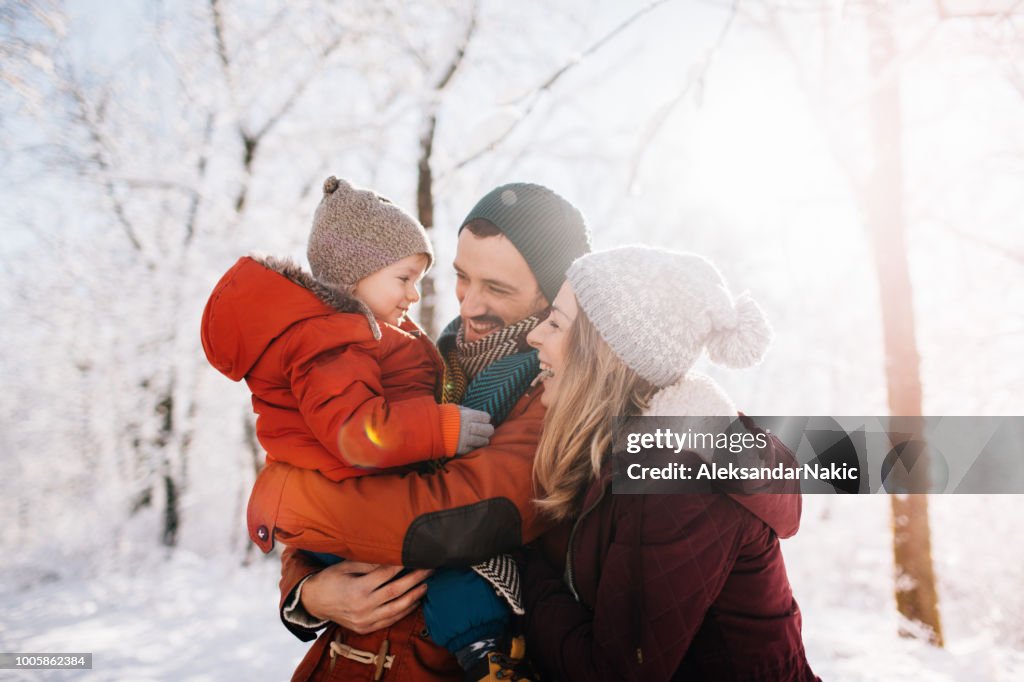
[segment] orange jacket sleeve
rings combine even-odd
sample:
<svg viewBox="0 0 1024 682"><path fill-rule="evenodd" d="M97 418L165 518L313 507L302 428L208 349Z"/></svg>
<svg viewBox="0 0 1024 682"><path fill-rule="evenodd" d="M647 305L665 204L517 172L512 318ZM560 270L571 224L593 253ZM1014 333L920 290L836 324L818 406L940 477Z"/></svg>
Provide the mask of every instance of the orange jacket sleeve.
<svg viewBox="0 0 1024 682"><path fill-rule="evenodd" d="M442 409L430 395L390 402L384 399L376 343L368 332L338 339L333 345L324 345L324 336L338 334L339 326L332 319L309 321L294 328L283 339L282 368L288 377L304 421L323 446L340 461L350 466L382 468L398 466L448 455L442 424Z"/></svg>
<svg viewBox="0 0 1024 682"><path fill-rule="evenodd" d="M248 523L251 539L266 552L271 549L276 539L289 545L363 561L417 567L472 564L535 539L549 525L537 515L533 500L532 465L544 414L538 392L522 397L504 423L497 428L488 446L446 463L445 469L428 474L366 476L333 482L314 471L303 470L280 462L269 462L256 480L248 509Z"/></svg>

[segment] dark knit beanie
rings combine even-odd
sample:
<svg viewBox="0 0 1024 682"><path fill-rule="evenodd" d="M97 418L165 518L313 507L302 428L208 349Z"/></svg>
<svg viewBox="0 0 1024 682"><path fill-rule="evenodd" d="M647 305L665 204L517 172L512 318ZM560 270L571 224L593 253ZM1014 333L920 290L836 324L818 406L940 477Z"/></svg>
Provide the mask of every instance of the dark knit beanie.
<svg viewBox="0 0 1024 682"><path fill-rule="evenodd" d="M570 264L579 257L590 252L590 234L580 211L558 194L540 185L524 183L511 183L496 188L483 197L469 213L460 228L460 232L470 221L482 219L492 224L510 240L526 261L537 280L541 290L548 302L553 301L564 280Z"/></svg>
<svg viewBox="0 0 1024 682"><path fill-rule="evenodd" d="M417 220L389 201L371 191L354 188L349 183L331 176L324 181L322 199L315 213L307 250L307 255L313 275L320 282L331 287L344 289L353 285L361 279L411 255L426 254L430 266L434 257L432 248L424 228Z"/></svg>

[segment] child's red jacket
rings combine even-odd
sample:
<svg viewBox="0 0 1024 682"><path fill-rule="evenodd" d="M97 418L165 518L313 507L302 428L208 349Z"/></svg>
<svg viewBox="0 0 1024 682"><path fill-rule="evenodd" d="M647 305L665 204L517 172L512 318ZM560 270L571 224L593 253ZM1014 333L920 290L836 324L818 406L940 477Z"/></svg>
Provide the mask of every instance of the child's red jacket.
<svg viewBox="0 0 1024 682"><path fill-rule="evenodd" d="M393 467L454 454L460 429L457 405L439 405L436 398L444 367L436 348L415 324L407 320L400 328L377 322L362 303L317 283L310 275L291 262L243 257L219 280L204 310L201 332L203 346L210 364L234 381L244 378L252 393L253 408L257 415L256 433L270 460L285 462L303 469L315 469L333 481L369 474L378 468Z"/></svg>

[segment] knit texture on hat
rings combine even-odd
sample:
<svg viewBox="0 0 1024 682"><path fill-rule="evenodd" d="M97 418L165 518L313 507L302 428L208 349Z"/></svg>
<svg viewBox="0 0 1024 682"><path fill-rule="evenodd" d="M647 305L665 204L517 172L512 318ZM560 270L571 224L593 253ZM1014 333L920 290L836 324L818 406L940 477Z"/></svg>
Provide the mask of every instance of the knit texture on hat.
<svg viewBox="0 0 1024 682"><path fill-rule="evenodd" d="M433 261L433 251L425 230L417 220L389 201L370 191L355 188L345 181L331 176L324 181L322 199L315 213L307 250L307 255L314 277L323 284L342 289L352 286L361 279L410 255L427 254L429 266Z"/></svg>
<svg viewBox="0 0 1024 682"><path fill-rule="evenodd" d="M525 183L511 183L496 188L483 197L469 213L463 222L462 227L473 220L482 219L491 223L507 237L525 259L538 282L540 289L549 302L553 301L564 280L569 265L577 258L590 252L590 235L582 213L565 199L551 190L540 185Z"/></svg>
<svg viewBox="0 0 1024 682"><path fill-rule="evenodd" d="M671 386L686 374L706 348L711 361L729 367L745 367L758 363L767 349L773 332L757 304L746 293L733 300L717 268L700 256L639 246L627 246L587 255L572 264L567 275L580 306L604 340L621 360L641 376L659 387Z"/></svg>

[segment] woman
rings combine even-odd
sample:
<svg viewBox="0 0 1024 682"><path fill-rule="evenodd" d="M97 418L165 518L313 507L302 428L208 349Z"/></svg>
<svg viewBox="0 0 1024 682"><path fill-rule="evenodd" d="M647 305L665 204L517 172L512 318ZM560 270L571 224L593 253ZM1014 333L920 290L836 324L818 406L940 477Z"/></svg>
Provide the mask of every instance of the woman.
<svg viewBox="0 0 1024 682"><path fill-rule="evenodd" d="M526 555L524 582L527 649L534 664L555 679L702 680L817 680L807 663L801 638L801 615L791 592L778 540L795 532L801 511L799 495L730 496L725 494L615 495L610 492L612 425L620 415L737 416L736 411L714 383L689 371L705 348L712 362L737 367L756 363L767 348L771 332L757 305L744 296L732 301L716 268L700 257L640 247L625 247L584 256L572 265L548 320L530 334L529 341L539 352L548 410L534 468L541 509L561 525ZM792 457L778 441L770 439L769 457Z"/></svg>

